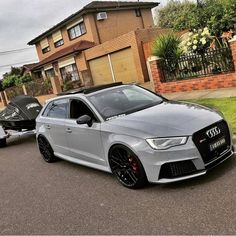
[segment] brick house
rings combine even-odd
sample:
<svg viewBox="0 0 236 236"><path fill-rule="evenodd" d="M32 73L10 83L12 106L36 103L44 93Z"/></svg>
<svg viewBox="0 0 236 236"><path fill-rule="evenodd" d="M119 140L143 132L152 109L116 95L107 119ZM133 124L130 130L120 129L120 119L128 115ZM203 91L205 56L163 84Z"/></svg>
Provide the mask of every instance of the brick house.
<svg viewBox="0 0 236 236"><path fill-rule="evenodd" d="M82 85L101 84L116 81L144 83L149 80L148 72L146 64L146 59L144 54L143 43L152 41L157 35L167 30L154 28L151 9L159 5L157 2L130 2L94 1L84 7L80 10L30 41L28 44L36 46L39 62L33 66L30 70L32 74L35 78L43 77L45 79L58 78L61 84L65 81L69 80L74 81Z"/></svg>

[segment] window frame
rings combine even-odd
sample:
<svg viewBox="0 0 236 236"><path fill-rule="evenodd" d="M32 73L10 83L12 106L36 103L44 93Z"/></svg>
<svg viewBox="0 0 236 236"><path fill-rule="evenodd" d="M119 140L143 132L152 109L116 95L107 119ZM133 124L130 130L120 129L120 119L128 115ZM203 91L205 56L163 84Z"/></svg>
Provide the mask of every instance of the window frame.
<svg viewBox="0 0 236 236"><path fill-rule="evenodd" d="M64 41L62 37L61 39L55 42L54 43L54 47L57 48L64 45ZM62 44L57 45L57 43L60 43L58 42L62 42Z"/></svg>
<svg viewBox="0 0 236 236"><path fill-rule="evenodd" d="M44 71L45 73L46 78L49 79L55 77L55 72L54 68L49 69ZM49 74L50 74L49 71L52 72L53 70L53 76L50 77Z"/></svg>
<svg viewBox="0 0 236 236"><path fill-rule="evenodd" d="M50 46L46 46L48 47L42 48L42 53L45 54L49 52L50 50Z"/></svg>
<svg viewBox="0 0 236 236"><path fill-rule="evenodd" d="M75 63L59 68L61 76L63 81L66 82L67 82L69 81L66 81L66 73L63 72L63 68L64 69L67 67L71 66L72 68L72 69L73 70L68 72L73 73L77 72L78 78L79 79L72 80L72 78L69 82L71 81L73 82L76 81L81 81L80 74L79 76L79 71L77 67L76 63ZM74 69L73 66L74 66L75 66Z"/></svg>
<svg viewBox="0 0 236 236"><path fill-rule="evenodd" d="M82 36L83 35L87 33L86 25L85 25L84 21L81 22L67 29L67 31L69 38L71 41L77 38ZM70 31L75 28L77 27L78 25L81 33L81 34L73 38L71 36ZM85 31L82 33L81 28L82 23L84 26Z"/></svg>
<svg viewBox="0 0 236 236"><path fill-rule="evenodd" d="M62 120L64 119L68 119L69 116L68 111L69 103L69 99L67 98L60 98L62 99L57 99L50 102L48 104L45 108L42 114L42 118L43 117L47 119L49 118L50 119L58 119ZM66 112L66 116L64 118L58 117L52 117L48 116L48 115L50 111L50 110L55 103L61 101L63 101L64 100L66 104L65 108Z"/></svg>
<svg viewBox="0 0 236 236"><path fill-rule="evenodd" d="M71 120L75 120L75 122L78 118L77 119L71 118L70 117L71 102L74 100L76 100L80 102L83 102L88 108L94 116L95 119L97 119L93 122L97 123L101 123L101 121L94 110L84 99L76 97L70 97L69 99L68 112L67 110L68 115L68 119Z"/></svg>

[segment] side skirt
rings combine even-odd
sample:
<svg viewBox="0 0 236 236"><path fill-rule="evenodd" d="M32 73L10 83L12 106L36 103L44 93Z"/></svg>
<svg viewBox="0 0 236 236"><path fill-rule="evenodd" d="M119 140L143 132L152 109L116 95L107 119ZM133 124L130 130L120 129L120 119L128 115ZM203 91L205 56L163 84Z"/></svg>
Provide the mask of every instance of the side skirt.
<svg viewBox="0 0 236 236"><path fill-rule="evenodd" d="M75 158L60 154L61 153L55 153L54 151L54 155L61 159L77 164L82 165L88 167L89 167L103 171L110 173L112 173L109 167L103 166L97 164L91 163Z"/></svg>

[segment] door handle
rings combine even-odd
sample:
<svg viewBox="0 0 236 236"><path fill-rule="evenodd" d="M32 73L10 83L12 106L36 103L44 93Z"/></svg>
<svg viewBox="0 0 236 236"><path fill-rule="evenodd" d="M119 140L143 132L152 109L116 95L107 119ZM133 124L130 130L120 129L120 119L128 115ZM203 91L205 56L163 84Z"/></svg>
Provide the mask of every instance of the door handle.
<svg viewBox="0 0 236 236"><path fill-rule="evenodd" d="M72 133L72 130L69 128L67 128L66 131L68 133Z"/></svg>
<svg viewBox="0 0 236 236"><path fill-rule="evenodd" d="M46 125L46 129L51 129L50 125Z"/></svg>

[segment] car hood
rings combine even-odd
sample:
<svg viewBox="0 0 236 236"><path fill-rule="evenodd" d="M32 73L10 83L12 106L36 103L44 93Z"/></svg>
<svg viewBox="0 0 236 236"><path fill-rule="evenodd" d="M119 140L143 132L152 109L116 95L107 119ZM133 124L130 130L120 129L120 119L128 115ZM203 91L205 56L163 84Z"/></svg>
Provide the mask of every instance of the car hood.
<svg viewBox="0 0 236 236"><path fill-rule="evenodd" d="M106 128L113 132L117 132L129 134L133 136L139 136L143 138L148 137L155 137L178 136L191 135L195 132L216 122L223 119L217 112L208 108L198 105L189 103L173 102L168 101L146 109L124 116L120 117L104 122Z"/></svg>

